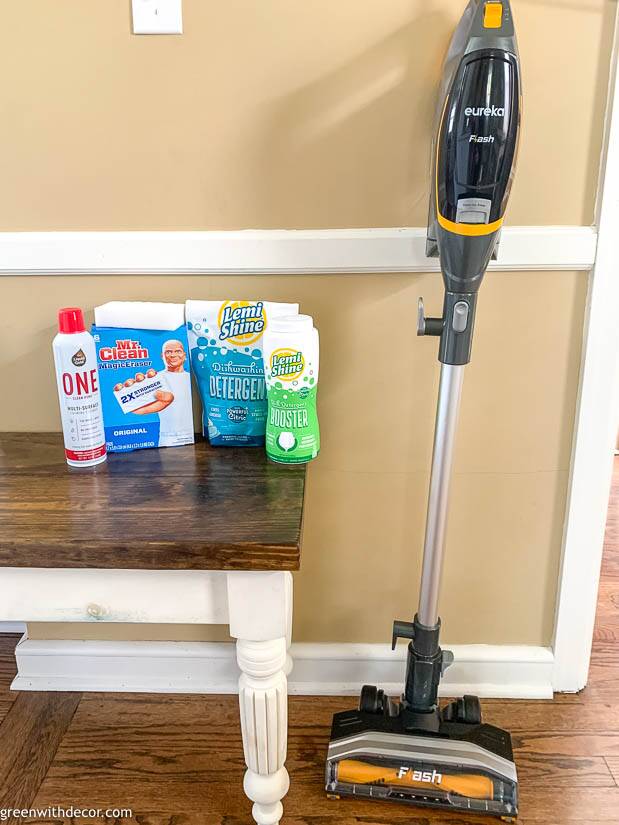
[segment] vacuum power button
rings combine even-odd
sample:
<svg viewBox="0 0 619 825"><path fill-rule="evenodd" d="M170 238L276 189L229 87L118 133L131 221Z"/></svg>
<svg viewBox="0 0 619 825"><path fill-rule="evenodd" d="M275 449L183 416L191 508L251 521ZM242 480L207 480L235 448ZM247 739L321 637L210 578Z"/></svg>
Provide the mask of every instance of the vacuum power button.
<svg viewBox="0 0 619 825"><path fill-rule="evenodd" d="M459 301L454 306L452 320L452 328L457 334L465 331L467 326L469 310L469 306L467 302L463 301Z"/></svg>
<svg viewBox="0 0 619 825"><path fill-rule="evenodd" d="M484 23L483 21L484 28L500 28L502 24L503 6L501 2L497 2L490 0L485 4L484 17Z"/></svg>

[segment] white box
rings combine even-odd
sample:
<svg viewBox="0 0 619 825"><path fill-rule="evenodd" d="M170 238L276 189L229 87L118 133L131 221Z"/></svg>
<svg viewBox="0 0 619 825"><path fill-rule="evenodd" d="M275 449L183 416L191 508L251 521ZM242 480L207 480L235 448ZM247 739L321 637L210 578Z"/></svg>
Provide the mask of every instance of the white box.
<svg viewBox="0 0 619 825"><path fill-rule="evenodd" d="M169 387L161 373L157 373L155 376L141 380L133 380L133 383L128 387L124 382L119 389L114 389L114 395L124 414L132 412L148 404L157 400L156 391L169 391Z"/></svg>

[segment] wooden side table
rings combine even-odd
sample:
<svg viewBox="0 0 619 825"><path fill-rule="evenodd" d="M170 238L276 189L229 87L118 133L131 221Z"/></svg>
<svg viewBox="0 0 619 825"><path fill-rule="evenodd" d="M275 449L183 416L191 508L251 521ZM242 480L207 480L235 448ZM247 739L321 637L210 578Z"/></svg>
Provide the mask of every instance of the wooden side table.
<svg viewBox="0 0 619 825"><path fill-rule="evenodd" d="M203 440L191 446L110 455L106 463L90 470L70 470L66 464L59 434L15 433L0 436L0 621L186 622L227 623L235 642L241 675L239 681L240 716L246 766L244 789L253 804L253 818L261 825L277 825L289 783L285 765L287 737L287 681L292 613L292 571L299 568L305 467L281 467L268 463L261 449L211 448Z"/></svg>

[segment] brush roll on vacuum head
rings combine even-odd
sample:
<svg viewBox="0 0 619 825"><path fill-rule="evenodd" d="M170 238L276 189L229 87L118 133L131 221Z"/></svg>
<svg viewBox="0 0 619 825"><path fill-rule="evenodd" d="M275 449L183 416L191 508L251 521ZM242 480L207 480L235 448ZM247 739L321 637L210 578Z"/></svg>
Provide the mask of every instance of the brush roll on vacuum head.
<svg viewBox="0 0 619 825"><path fill-rule="evenodd" d="M411 804L512 818L517 814L517 779L509 733L493 726L481 723L478 698L469 696L456 700L434 714L414 714L373 686L363 686L359 710L347 711L334 715L326 767L326 790L330 797L350 796L357 798L405 802ZM437 722L435 731L430 730L434 718Z"/></svg>

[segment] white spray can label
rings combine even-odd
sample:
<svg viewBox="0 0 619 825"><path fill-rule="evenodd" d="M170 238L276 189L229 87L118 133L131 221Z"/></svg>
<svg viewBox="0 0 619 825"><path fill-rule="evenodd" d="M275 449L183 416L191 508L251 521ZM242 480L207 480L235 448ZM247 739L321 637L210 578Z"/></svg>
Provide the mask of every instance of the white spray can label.
<svg viewBox="0 0 619 825"><path fill-rule="evenodd" d="M69 466L86 467L101 463L107 459L95 346L92 336L85 330L81 310L71 309L59 311L59 332L54 339L53 348L66 459ZM63 318L63 313L73 312L73 319Z"/></svg>

